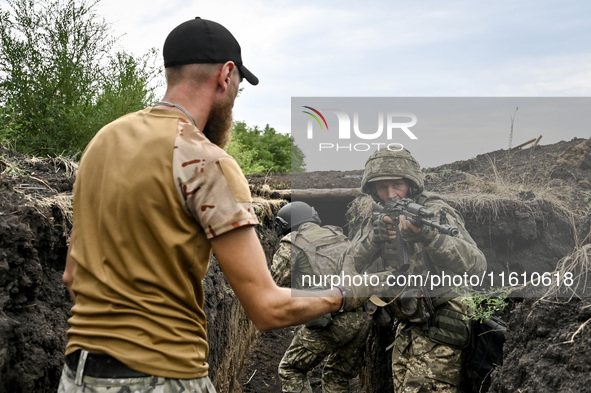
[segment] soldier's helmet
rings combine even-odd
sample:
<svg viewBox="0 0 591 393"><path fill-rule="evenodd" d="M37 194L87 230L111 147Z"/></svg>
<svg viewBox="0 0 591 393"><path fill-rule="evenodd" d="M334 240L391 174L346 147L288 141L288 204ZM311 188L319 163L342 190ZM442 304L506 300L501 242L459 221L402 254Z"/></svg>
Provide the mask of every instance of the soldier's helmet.
<svg viewBox="0 0 591 393"><path fill-rule="evenodd" d="M424 189L424 177L419 164L406 148L398 151L392 151L388 149L380 149L370 156L365 164L365 168L361 184L363 192L372 195L375 199L377 195L373 195L373 188L370 183L380 180L390 180L405 179L409 184L409 197L415 197L422 193Z"/></svg>
<svg viewBox="0 0 591 393"><path fill-rule="evenodd" d="M294 201L282 207L279 211L275 219L275 230L278 236L282 237L292 231L297 229L301 224L308 222L313 222L321 226L321 221L319 216L315 209L304 202L298 201Z"/></svg>

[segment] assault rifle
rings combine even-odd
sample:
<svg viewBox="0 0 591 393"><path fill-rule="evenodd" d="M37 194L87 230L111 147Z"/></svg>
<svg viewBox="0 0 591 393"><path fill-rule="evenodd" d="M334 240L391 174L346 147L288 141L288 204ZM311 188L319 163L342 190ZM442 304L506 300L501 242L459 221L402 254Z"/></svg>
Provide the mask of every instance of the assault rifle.
<svg viewBox="0 0 591 393"><path fill-rule="evenodd" d="M411 198L399 199L392 198L385 202L385 207L374 202L373 207L374 212L383 213L391 217L397 223L400 215L404 215L411 223L417 227L421 227L425 225L441 233L452 236L458 236L459 233L458 229L447 224L441 224L433 219L434 213L424 206L414 202Z"/></svg>

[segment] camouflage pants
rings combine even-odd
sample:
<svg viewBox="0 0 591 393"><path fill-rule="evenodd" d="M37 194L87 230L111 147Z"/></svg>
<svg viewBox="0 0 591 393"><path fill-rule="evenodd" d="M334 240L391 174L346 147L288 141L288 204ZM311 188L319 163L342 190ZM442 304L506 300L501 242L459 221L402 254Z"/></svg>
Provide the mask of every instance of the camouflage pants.
<svg viewBox="0 0 591 393"><path fill-rule="evenodd" d="M328 357L322 373L322 385L323 393L340 393L349 391L349 380L355 377L360 371L365 344L371 321L365 312L359 311L334 315L331 325L320 329L310 329L303 327L297 332L282 359L279 366L279 375L282 385L282 391L292 393L313 393L306 374L323 360Z"/></svg>
<svg viewBox="0 0 591 393"><path fill-rule="evenodd" d="M436 343L429 338L426 333L418 326L399 329L394 343L392 357L392 370L394 390L397 393L421 393L434 392L457 393L461 380L462 350Z"/></svg>
<svg viewBox="0 0 591 393"><path fill-rule="evenodd" d="M120 378L116 379L108 378L95 378L86 376L82 378L82 384L78 386L75 382L76 373L65 364L58 389L58 393L181 393L216 393L214 386L208 377L193 379L174 379L152 376L137 378Z"/></svg>

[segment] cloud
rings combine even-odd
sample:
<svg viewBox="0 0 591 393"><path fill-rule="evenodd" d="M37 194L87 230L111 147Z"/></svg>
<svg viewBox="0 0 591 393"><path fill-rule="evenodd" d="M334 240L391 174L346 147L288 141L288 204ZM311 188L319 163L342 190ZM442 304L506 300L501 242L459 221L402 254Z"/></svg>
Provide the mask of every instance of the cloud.
<svg viewBox="0 0 591 393"><path fill-rule="evenodd" d="M226 0L185 2L181 0L149 4L136 0L121 0L98 3L119 33L126 33L124 45L135 53L142 53L152 47L160 48L168 31L181 22L195 16L215 20L225 25L237 38L242 46L244 63L261 79L258 87L243 84L244 90L235 105L235 118L246 122L249 126L269 124L281 132L290 132L290 106L292 97L405 96L439 97L452 96L585 96L591 91L591 19L591 3L584 0L573 1L539 0L476 2L463 0L407 2L375 0L310 1L306 0L250 1Z"/></svg>

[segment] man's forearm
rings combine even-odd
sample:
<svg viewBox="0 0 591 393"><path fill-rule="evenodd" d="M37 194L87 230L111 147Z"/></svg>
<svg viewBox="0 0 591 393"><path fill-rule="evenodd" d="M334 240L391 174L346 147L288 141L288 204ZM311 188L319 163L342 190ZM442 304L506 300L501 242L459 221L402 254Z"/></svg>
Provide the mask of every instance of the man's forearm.
<svg viewBox="0 0 591 393"><path fill-rule="evenodd" d="M328 312L338 311L342 302L342 297L338 288L330 291L310 292L311 297L304 293L287 288L280 288L274 282L268 269L264 252L253 227L237 228L211 240L214 253L229 283L237 296L247 315L259 329L264 331L304 323L314 319Z"/></svg>

